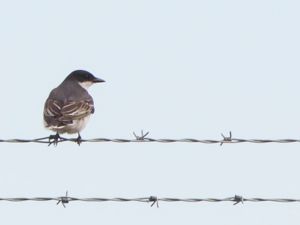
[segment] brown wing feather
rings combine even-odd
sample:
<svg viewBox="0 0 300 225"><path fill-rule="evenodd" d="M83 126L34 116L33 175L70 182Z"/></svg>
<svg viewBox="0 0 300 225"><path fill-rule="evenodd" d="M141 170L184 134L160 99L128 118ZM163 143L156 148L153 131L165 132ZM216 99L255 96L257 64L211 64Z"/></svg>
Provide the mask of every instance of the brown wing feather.
<svg viewBox="0 0 300 225"><path fill-rule="evenodd" d="M94 106L89 103L90 102L85 101L82 101L78 102L69 102L62 107L61 112L62 116L67 119L80 119L85 117L90 114L94 111Z"/></svg>
<svg viewBox="0 0 300 225"><path fill-rule="evenodd" d="M63 102L51 99L47 99L44 109L44 119L48 127L49 126L63 126L72 123L73 120L77 120L85 117L90 114L94 113L94 108L93 101L86 101L84 100L76 102L75 101L71 101L64 103Z"/></svg>

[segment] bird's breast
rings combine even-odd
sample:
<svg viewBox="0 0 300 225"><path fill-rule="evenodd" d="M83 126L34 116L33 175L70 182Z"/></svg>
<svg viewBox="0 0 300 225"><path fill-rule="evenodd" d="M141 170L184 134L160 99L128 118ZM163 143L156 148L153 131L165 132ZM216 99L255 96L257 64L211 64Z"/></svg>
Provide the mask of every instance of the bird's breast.
<svg viewBox="0 0 300 225"><path fill-rule="evenodd" d="M86 125L88 122L90 118L90 115L87 116L81 119L75 120L73 120L73 123L66 125L66 132L69 133L78 133L86 127Z"/></svg>
<svg viewBox="0 0 300 225"><path fill-rule="evenodd" d="M89 115L85 117L80 119L74 120L70 124L62 125L58 126L52 125L47 124L45 120L44 122L46 127L49 129L59 133L70 133L68 134L78 133L82 131L85 127L89 120L90 116L91 115Z"/></svg>

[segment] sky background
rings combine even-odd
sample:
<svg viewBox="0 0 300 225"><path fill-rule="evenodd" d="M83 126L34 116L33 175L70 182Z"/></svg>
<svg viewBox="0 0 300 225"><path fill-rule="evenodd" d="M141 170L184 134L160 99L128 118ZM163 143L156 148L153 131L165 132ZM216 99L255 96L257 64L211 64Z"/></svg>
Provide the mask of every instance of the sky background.
<svg viewBox="0 0 300 225"><path fill-rule="evenodd" d="M198 1L186 0L163 1L159 0L64 1L19 1L0 1L0 17L1 105L1 120L0 139L17 138L34 138L47 136L52 133L44 129L42 120L43 104L50 91L75 69L85 69L108 82L91 87L90 92L94 99L96 111L82 134L83 138L105 137L110 138L133 138L132 131L148 130L151 138L182 138L221 139L220 134L232 131L235 138L300 138L299 76L300 44L299 15L300 1L255 0L249 1L227 0ZM55 197L64 195L66 189L73 197L143 197L153 195L160 197L221 197L230 197L238 194L247 197L280 198L300 198L299 161L300 153L299 144L238 144L234 145L172 144L147 143L141 144L84 143L79 147L73 143L62 143L56 147L39 144L12 144L0 143L0 197ZM0 202L1 224L182 224L273 224L300 224L300 204L260 203L248 202L234 206L230 203L160 203L160 209L141 203L89 203L71 202L65 209L54 202L30 202L18 203Z"/></svg>

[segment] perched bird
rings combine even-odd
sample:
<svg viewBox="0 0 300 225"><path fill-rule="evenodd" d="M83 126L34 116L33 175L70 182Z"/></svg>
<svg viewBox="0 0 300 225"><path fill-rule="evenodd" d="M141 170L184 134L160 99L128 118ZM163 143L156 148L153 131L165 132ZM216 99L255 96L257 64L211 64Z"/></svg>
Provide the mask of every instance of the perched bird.
<svg viewBox="0 0 300 225"><path fill-rule="evenodd" d="M50 135L49 139L54 139L52 143L57 144L60 138L59 134L66 133L72 134L73 133L78 133L77 143L80 144L81 140L80 132L86 125L89 119L90 115L95 112L93 99L90 95L87 90L92 84L96 83L105 82L103 79L97 78L89 72L82 70L75 70L67 76L63 82L59 86L52 90L44 105L44 112L43 114L45 127L51 130L56 132L56 135Z"/></svg>

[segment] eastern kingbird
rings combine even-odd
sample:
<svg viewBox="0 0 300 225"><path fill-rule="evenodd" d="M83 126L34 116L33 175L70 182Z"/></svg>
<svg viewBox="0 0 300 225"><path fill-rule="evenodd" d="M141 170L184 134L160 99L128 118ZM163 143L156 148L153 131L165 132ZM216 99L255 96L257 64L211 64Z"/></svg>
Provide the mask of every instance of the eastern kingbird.
<svg viewBox="0 0 300 225"><path fill-rule="evenodd" d="M44 105L44 123L45 127L51 130L56 132L56 135L51 135L48 139L54 139L52 143L56 144L60 138L59 134L66 133L78 133L77 143L80 144L81 140L80 132L86 125L90 116L95 111L93 99L90 95L87 90L92 84L96 83L105 82L103 79L97 78L89 72L82 70L75 70L67 76L63 82L59 86L52 90Z"/></svg>

